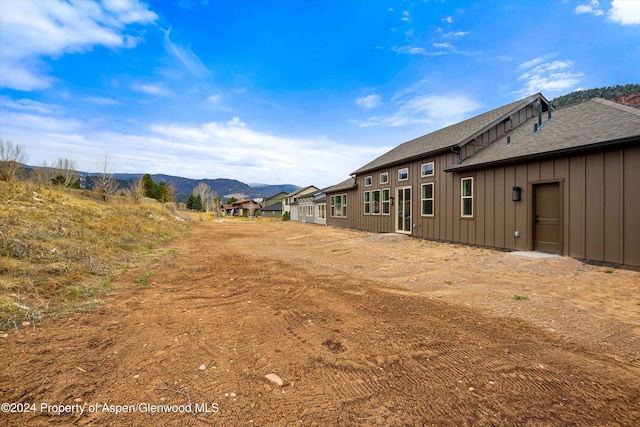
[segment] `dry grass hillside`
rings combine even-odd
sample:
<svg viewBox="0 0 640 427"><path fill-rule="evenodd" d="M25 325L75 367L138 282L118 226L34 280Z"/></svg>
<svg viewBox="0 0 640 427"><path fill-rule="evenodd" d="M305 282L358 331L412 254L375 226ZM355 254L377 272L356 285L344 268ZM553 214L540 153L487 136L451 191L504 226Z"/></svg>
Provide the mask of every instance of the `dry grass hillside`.
<svg viewBox="0 0 640 427"><path fill-rule="evenodd" d="M87 191L63 189L37 185L27 182L0 182L0 330L28 321L38 321L44 318L62 316L102 305L101 297L113 287L112 283L118 273L128 269L153 253L154 248L187 232L188 224L178 213L152 200L135 203L129 198L113 196L106 202Z"/></svg>

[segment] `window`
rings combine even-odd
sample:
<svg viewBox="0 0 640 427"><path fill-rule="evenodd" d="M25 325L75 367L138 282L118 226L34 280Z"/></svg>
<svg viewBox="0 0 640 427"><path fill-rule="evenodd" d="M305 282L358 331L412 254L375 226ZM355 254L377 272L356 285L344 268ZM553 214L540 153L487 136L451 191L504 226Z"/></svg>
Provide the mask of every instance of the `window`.
<svg viewBox="0 0 640 427"><path fill-rule="evenodd" d="M371 207L370 195L370 191L365 191L364 194L364 214L366 215L371 213L370 207Z"/></svg>
<svg viewBox="0 0 640 427"><path fill-rule="evenodd" d="M384 184L388 183L388 172L385 172L380 174L380 184Z"/></svg>
<svg viewBox="0 0 640 427"><path fill-rule="evenodd" d="M389 215L390 213L390 189L383 189L382 192L382 214L385 215Z"/></svg>
<svg viewBox="0 0 640 427"><path fill-rule="evenodd" d="M311 205L307 205L309 206L305 206L304 209L305 215L308 217L313 216L313 206Z"/></svg>
<svg viewBox="0 0 640 427"><path fill-rule="evenodd" d="M287 197L285 200L285 205L288 206L290 201L289 197L288 199Z"/></svg>
<svg viewBox="0 0 640 427"><path fill-rule="evenodd" d="M330 200L331 206L331 217L347 217L347 194L340 195L331 196Z"/></svg>
<svg viewBox="0 0 640 427"><path fill-rule="evenodd" d="M461 204L462 202L461 211L461 217L473 217L473 178L463 178L461 181Z"/></svg>
<svg viewBox="0 0 640 427"><path fill-rule="evenodd" d="M372 184L372 176L369 176L365 177L365 186L371 186Z"/></svg>
<svg viewBox="0 0 640 427"><path fill-rule="evenodd" d="M403 168L398 170L398 181L401 181L408 180L408 168Z"/></svg>
<svg viewBox="0 0 640 427"><path fill-rule="evenodd" d="M422 184L422 191L421 195L422 205L422 216L434 216L434 183L429 183L427 184Z"/></svg>
<svg viewBox="0 0 640 427"><path fill-rule="evenodd" d="M428 162L430 163L425 163L421 165L421 177L429 177L434 175L434 162Z"/></svg>
<svg viewBox="0 0 640 427"><path fill-rule="evenodd" d="M372 201L372 214L380 214L380 207L381 209L380 200L380 190L373 190L372 193L371 197Z"/></svg>
<svg viewBox="0 0 640 427"><path fill-rule="evenodd" d="M322 219L326 219L326 204L319 204L318 207L318 218Z"/></svg>

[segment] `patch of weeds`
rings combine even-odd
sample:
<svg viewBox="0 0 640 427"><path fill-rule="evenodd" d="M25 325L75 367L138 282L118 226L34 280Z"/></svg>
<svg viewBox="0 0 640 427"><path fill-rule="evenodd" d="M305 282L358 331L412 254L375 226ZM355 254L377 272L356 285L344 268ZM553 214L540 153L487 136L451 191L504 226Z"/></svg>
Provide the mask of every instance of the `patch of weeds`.
<svg viewBox="0 0 640 427"><path fill-rule="evenodd" d="M361 265L357 265L353 268L358 269L362 269L365 268Z"/></svg>
<svg viewBox="0 0 640 427"><path fill-rule="evenodd" d="M446 280L443 282L447 285L453 285L454 282L450 280Z"/></svg>
<svg viewBox="0 0 640 427"><path fill-rule="evenodd" d="M332 249L331 252L334 253L339 251L339 249Z"/></svg>
<svg viewBox="0 0 640 427"><path fill-rule="evenodd" d="M147 271L140 277L135 280L137 284L145 285L147 284L147 280L153 273L149 271Z"/></svg>
<svg viewBox="0 0 640 427"><path fill-rule="evenodd" d="M604 271L604 273L609 274L610 274L614 273L614 269L610 268L606 268Z"/></svg>
<svg viewBox="0 0 640 427"><path fill-rule="evenodd" d="M168 249L166 253L171 256L175 257L179 256L179 251L176 249Z"/></svg>
<svg viewBox="0 0 640 427"><path fill-rule="evenodd" d="M526 300L530 299L526 296L517 295L513 295L513 297L512 298L517 301Z"/></svg>

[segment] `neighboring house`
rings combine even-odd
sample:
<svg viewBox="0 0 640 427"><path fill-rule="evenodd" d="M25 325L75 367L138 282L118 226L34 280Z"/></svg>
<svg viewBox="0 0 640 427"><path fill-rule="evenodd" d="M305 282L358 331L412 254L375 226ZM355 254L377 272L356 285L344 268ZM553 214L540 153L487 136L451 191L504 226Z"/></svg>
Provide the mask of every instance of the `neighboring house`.
<svg viewBox="0 0 640 427"><path fill-rule="evenodd" d="M318 191L300 196L298 200L298 212L299 210L298 220L302 222L321 224L326 224L326 195L323 191L319 190Z"/></svg>
<svg viewBox="0 0 640 427"><path fill-rule="evenodd" d="M553 111L543 94L536 94L400 145L355 171L350 179L327 190L328 208L327 224L377 232L397 232L428 239L512 250L539 250L592 261L640 266L640 199L635 184L640 183L640 110L599 98Z"/></svg>
<svg viewBox="0 0 640 427"><path fill-rule="evenodd" d="M244 199L228 204L223 204L223 208L226 216L244 216L245 214L249 216L255 215L261 207L259 203L253 200L248 199Z"/></svg>
<svg viewBox="0 0 640 427"><path fill-rule="evenodd" d="M281 203L283 198L286 197L287 193L283 191L279 193L263 200L262 206L268 206L272 205L276 203Z"/></svg>
<svg viewBox="0 0 640 427"><path fill-rule="evenodd" d="M290 214L290 219L295 220L299 220L298 200L300 196L318 191L319 189L314 186L307 186L309 187L302 188L288 194L282 199L283 214L288 213Z"/></svg>
<svg viewBox="0 0 640 427"><path fill-rule="evenodd" d="M282 205L281 201L280 201L270 205L260 208L260 212L263 217L272 218L281 218L283 213L282 210Z"/></svg>

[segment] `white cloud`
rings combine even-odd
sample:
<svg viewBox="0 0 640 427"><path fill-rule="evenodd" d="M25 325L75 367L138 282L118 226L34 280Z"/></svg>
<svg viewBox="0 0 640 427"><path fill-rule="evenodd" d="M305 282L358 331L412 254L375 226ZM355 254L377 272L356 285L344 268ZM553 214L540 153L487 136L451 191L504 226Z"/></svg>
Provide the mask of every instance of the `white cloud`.
<svg viewBox="0 0 640 427"><path fill-rule="evenodd" d="M636 0L613 0L611 3L611 8L607 13L607 17L610 21L624 25L636 25L640 24L640 2ZM577 5L575 9L575 14L591 14L595 16L603 16L605 13L598 0L591 0L591 1Z"/></svg>
<svg viewBox="0 0 640 427"><path fill-rule="evenodd" d="M443 48L451 49L455 48L449 43L433 43L433 46L437 48Z"/></svg>
<svg viewBox="0 0 640 427"><path fill-rule="evenodd" d="M469 117L474 112L483 107L481 103L465 95L453 93L442 95L424 95L424 81L421 84L405 89L392 97L394 110L385 115L379 115L370 118L366 121L358 124L363 127L373 126L396 127L420 124L431 124L438 128L459 122Z"/></svg>
<svg viewBox="0 0 640 427"><path fill-rule="evenodd" d="M211 103L221 103L222 101L222 96L219 94L216 94L209 96L206 100Z"/></svg>
<svg viewBox="0 0 640 427"><path fill-rule="evenodd" d="M453 23L453 18L450 16L448 16L444 18L441 20L448 23Z"/></svg>
<svg viewBox="0 0 640 427"><path fill-rule="evenodd" d="M194 75L201 77L209 75L211 73L195 53L191 50L190 46L185 47L172 42L170 36L171 28L167 29L169 30L163 31L165 35L164 40L164 44L165 50L179 60L179 62L183 65Z"/></svg>
<svg viewBox="0 0 640 427"><path fill-rule="evenodd" d="M470 34L470 32L458 31L456 32L451 32L447 33L442 36L444 38L454 38L463 37Z"/></svg>
<svg viewBox="0 0 640 427"><path fill-rule="evenodd" d="M0 87L27 91L47 88L55 83L55 79L47 75L47 71L41 58L46 57L58 57L65 54L87 52L95 46L104 46L112 48L131 48L141 39L125 32L127 24L152 24L159 17L144 5L135 0L129 2L115 1L106 1L102 3L91 1L68 2L59 0L51 1L3 1L0 16L0 67L3 71L0 75Z"/></svg>
<svg viewBox="0 0 640 427"><path fill-rule="evenodd" d="M598 0L592 0L588 3L578 5L575 10L575 14L592 14L596 16L600 16L604 13L601 8Z"/></svg>
<svg viewBox="0 0 640 427"><path fill-rule="evenodd" d="M234 117L229 121L227 123L228 126L237 126L244 127L247 125L239 119L239 117L235 116L237 117Z"/></svg>
<svg viewBox="0 0 640 427"><path fill-rule="evenodd" d="M407 11L403 11L401 20L406 22L410 22L410 13Z"/></svg>
<svg viewBox="0 0 640 427"><path fill-rule="evenodd" d="M640 24L640 2L627 0L614 0L608 17L614 22L624 25L636 25Z"/></svg>
<svg viewBox="0 0 640 427"><path fill-rule="evenodd" d="M372 94L367 96L357 98L355 101L356 105L360 106L362 108L367 109L371 109L379 107L382 103L382 100L380 96L376 94Z"/></svg>
<svg viewBox="0 0 640 427"><path fill-rule="evenodd" d="M427 54L426 50L424 48L412 46L406 45L408 46L403 46L399 47L394 45L390 50L401 54L419 55L423 55Z"/></svg>
<svg viewBox="0 0 640 427"><path fill-rule="evenodd" d="M525 96L540 92L558 92L567 90L575 86L580 82L584 75L580 72L573 71L574 66L574 62L569 60L562 60L548 61L554 55L548 55L523 63L518 68L524 71L517 79L524 82L524 87L515 93Z"/></svg>
<svg viewBox="0 0 640 427"><path fill-rule="evenodd" d="M160 173L195 178L231 178L245 182L284 183L325 187L341 182L354 170L386 151L388 147L357 146L343 144L321 136L301 137L272 134L253 129L236 117L226 122L167 123L135 124L133 132L113 131L107 128L109 121L85 122L67 116L55 106L19 101L14 101L12 110L4 101L0 105L0 135L5 139L26 146L30 164L37 165L63 156L75 161L79 170L96 172L96 160L103 158L106 151L112 161L114 172L145 173Z"/></svg>
<svg viewBox="0 0 640 427"><path fill-rule="evenodd" d="M149 83L145 84L135 84L131 87L135 90L148 94L160 97L170 95L171 91L164 87L163 83L156 83L154 84Z"/></svg>

